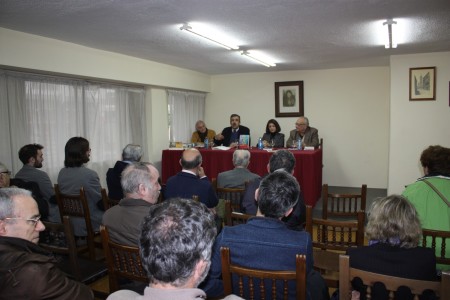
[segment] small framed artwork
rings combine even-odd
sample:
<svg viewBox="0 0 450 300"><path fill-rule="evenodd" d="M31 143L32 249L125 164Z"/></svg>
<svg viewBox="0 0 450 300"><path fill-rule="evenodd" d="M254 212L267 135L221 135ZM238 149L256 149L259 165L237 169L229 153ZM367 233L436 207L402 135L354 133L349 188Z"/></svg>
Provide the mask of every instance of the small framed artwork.
<svg viewBox="0 0 450 300"><path fill-rule="evenodd" d="M410 68L409 79L409 100L412 101L431 100L435 100L436 80L436 67L423 67L421 68Z"/></svg>
<svg viewBox="0 0 450 300"><path fill-rule="evenodd" d="M275 107L276 117L299 117L304 115L304 88L303 81L291 81L287 82L275 82Z"/></svg>

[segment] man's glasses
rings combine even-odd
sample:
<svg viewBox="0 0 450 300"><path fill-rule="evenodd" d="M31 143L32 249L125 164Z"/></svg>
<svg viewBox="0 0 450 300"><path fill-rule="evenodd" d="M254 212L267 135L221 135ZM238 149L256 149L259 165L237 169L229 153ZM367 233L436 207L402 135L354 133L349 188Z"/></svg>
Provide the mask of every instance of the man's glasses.
<svg viewBox="0 0 450 300"><path fill-rule="evenodd" d="M11 175L11 171L2 171L4 172L0 172L0 174L4 174Z"/></svg>
<svg viewBox="0 0 450 300"><path fill-rule="evenodd" d="M5 220L24 220L28 222L32 222L34 226L35 227L36 227L41 218L40 214L39 216L38 216L34 218L24 219L26 218L12 217L7 217L3 219Z"/></svg>

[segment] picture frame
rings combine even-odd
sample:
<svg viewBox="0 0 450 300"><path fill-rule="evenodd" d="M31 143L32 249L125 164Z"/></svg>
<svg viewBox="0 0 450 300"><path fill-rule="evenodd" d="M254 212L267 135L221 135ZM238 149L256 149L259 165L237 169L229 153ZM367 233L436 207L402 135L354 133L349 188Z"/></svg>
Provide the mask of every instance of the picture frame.
<svg viewBox="0 0 450 300"><path fill-rule="evenodd" d="M275 82L275 117L299 117L304 115L304 86L303 81L290 81L286 82Z"/></svg>
<svg viewBox="0 0 450 300"><path fill-rule="evenodd" d="M411 101L436 100L436 67L422 67L418 68L409 68L409 100Z"/></svg>

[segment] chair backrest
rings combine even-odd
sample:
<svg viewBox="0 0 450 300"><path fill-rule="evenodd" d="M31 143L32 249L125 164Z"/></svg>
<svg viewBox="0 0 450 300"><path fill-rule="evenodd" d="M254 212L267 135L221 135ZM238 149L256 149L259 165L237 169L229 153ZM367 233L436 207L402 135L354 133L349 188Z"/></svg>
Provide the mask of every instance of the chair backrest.
<svg viewBox="0 0 450 300"><path fill-rule="evenodd" d="M436 262L439 264L450 265L450 231L442 231L426 229L422 229L422 246L432 248L435 250L436 258Z"/></svg>
<svg viewBox="0 0 450 300"><path fill-rule="evenodd" d="M228 226L232 226L241 224L245 224L249 218L253 217L252 215L244 214L245 213L236 212L232 210L231 201L229 200L225 200L225 225Z"/></svg>
<svg viewBox="0 0 450 300"><path fill-rule="evenodd" d="M105 187L101 189L102 200L104 208L105 211L114 206L119 204L120 200L112 199L108 197Z"/></svg>
<svg viewBox="0 0 450 300"><path fill-rule="evenodd" d="M217 192L217 178L212 178L211 183L212 186L214 191Z"/></svg>
<svg viewBox="0 0 450 300"><path fill-rule="evenodd" d="M430 290L432 291L443 300L446 299L450 299L450 273L446 272L442 273L441 281L426 281L402 278L374 273L361 270L350 267L350 258L346 255L341 255L339 261L340 266L339 279L339 299L343 300L347 299L351 299L350 295L352 290L351 283L353 278L358 277L362 280L363 284L367 286L366 292L367 299L371 299L371 291L374 284L378 282L383 283L385 287L389 292L389 299L394 299L394 292L401 286L405 286L409 288L414 296L414 299L418 300L420 295L426 290Z"/></svg>
<svg viewBox="0 0 450 300"><path fill-rule="evenodd" d="M119 278L126 278L131 280L143 282L148 284L149 280L143 267L139 254L139 248L118 244L110 240L107 228L103 225L100 226L100 231L102 239L104 252L106 258L108 269L110 293L119 290Z"/></svg>
<svg viewBox="0 0 450 300"><path fill-rule="evenodd" d="M224 291L225 295L235 294L244 298L244 291L248 291L249 295L246 299L255 299L255 289L258 290L262 300L266 294L266 292L271 291L272 299L278 299L277 294L281 294L279 290L277 293L277 282L281 282L283 287L282 289L283 299L288 299L289 292L288 287L288 281L295 281L296 285L296 300L302 300L306 299L306 259L305 255L296 255L296 271L279 271L252 269L232 264L230 257L230 249L222 246L221 250L222 272L222 276L224 287ZM238 290L233 290L232 273L238 277ZM248 283L248 287L244 287L244 282ZM270 285L266 283L270 280Z"/></svg>
<svg viewBox="0 0 450 300"><path fill-rule="evenodd" d="M240 188L220 188L218 187L216 191L218 199L230 200L231 204L232 210L237 212L241 212L241 200L243 197L245 190L246 189Z"/></svg>
<svg viewBox="0 0 450 300"><path fill-rule="evenodd" d="M87 240L89 251L89 255L91 259L95 259L95 249L94 240L95 234L92 225L90 216L90 212L86 197L85 192L83 187L80 188L80 193L77 195L69 195L61 193L59 189L59 185L55 183L54 187L55 191L55 196L59 209L61 220L62 220L64 216L76 217L84 219L86 227L87 235Z"/></svg>
<svg viewBox="0 0 450 300"><path fill-rule="evenodd" d="M361 192L359 193L337 194L333 194L328 192L328 185L324 184L322 188L322 201L323 199L322 218L327 219L330 217L348 217L356 219L358 211L365 211L366 209L367 184L362 185Z"/></svg>
<svg viewBox="0 0 450 300"><path fill-rule="evenodd" d="M363 246L364 242L364 212L358 212L358 221L341 221L329 219L320 219L312 217L312 206L306 206L306 225L305 230L310 233L312 239L314 263L314 268L321 273L326 282L328 287L334 288L338 288L339 280L339 254L345 254L348 248L353 247Z"/></svg>

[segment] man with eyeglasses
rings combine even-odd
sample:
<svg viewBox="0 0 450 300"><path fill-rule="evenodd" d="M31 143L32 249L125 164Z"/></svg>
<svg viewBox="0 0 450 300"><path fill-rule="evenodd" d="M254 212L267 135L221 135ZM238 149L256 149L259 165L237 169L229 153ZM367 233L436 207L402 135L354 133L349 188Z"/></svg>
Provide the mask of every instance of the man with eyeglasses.
<svg viewBox="0 0 450 300"><path fill-rule="evenodd" d="M17 188L1 188L0 194L0 299L93 299L92 291L85 285L67 278L55 265L56 261L51 254L38 246L39 233L46 228L41 221L38 207L30 192L26 190Z"/></svg>
<svg viewBox="0 0 450 300"><path fill-rule="evenodd" d="M309 146L317 148L319 145L319 138L317 129L309 126L309 119L303 116L298 118L295 124L295 129L290 131L290 135L286 143L286 147L288 148L292 147L296 147L296 142L299 138L302 143L302 148Z"/></svg>

